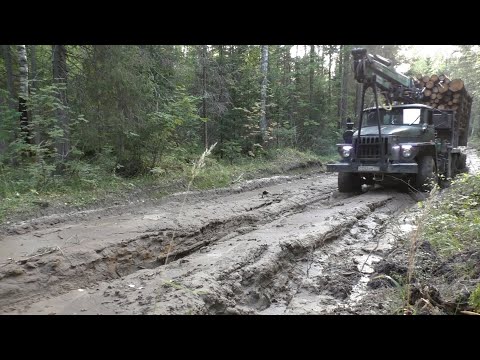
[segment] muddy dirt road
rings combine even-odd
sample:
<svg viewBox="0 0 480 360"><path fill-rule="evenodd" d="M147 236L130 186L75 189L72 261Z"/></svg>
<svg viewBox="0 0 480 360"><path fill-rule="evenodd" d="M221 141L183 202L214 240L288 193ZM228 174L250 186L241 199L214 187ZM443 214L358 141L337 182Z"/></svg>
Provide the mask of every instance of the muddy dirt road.
<svg viewBox="0 0 480 360"><path fill-rule="evenodd" d="M47 217L11 225L3 229L0 242L0 313L15 314L307 314L344 313L362 297L373 264L388 252L395 238L388 236L387 225L392 221L398 221L402 211L416 203L409 194L389 189L372 189L360 194L341 194L337 192L337 174L314 173L309 175L283 176L250 181L233 188L187 194L179 194L166 198L157 204L145 206L134 205Z"/></svg>

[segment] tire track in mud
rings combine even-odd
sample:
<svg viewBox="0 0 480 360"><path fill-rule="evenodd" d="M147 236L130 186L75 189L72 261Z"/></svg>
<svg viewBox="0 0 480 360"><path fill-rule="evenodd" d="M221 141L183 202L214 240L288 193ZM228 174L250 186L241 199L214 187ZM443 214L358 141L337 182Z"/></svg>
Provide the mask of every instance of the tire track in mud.
<svg viewBox="0 0 480 360"><path fill-rule="evenodd" d="M377 229L384 223L386 215L395 213L410 202L408 195L374 191L359 195L342 195L329 190L330 194L321 194L299 202L289 199L298 206L284 206L282 210L265 212L247 226L242 226L245 222L232 223L221 231L213 226L208 237L217 239L178 257L169 264L151 269L138 270L122 278L98 284L96 288L81 292L72 291L56 297L35 303L29 309L16 306L5 307L7 311L23 313L152 314L267 314L323 313L331 311L347 297L361 277L361 272L346 260L363 257L361 246L368 245L367 236L357 236L357 240L348 234L356 233L355 229ZM351 245L357 243L358 248L353 256ZM346 276L349 280L342 285L342 281Z"/></svg>
<svg viewBox="0 0 480 360"><path fill-rule="evenodd" d="M26 305L44 297L55 296L76 289L90 286L100 281L107 281L125 276L140 270L159 267L165 264L167 246L171 239L172 234L175 230L175 247L169 255L170 261L177 261L223 238L248 232L281 216L301 212L308 204L328 199L334 183L331 177L321 176L320 180L314 179L312 184L307 185L307 190L318 190L318 182L322 183L323 190L312 196L305 196L305 189L275 194L275 185L272 189L272 195L258 205L243 207L243 211L234 216L208 221L197 229L165 228L104 246L97 244L88 248L77 246L69 248L54 247L42 249L33 256L22 260L6 262L0 265L0 311L14 311L18 306L9 305L23 301ZM50 235L58 230L46 231Z"/></svg>
<svg viewBox="0 0 480 360"><path fill-rule="evenodd" d="M375 234L363 233L359 245L350 239L350 233L355 232L368 226L372 229L379 230L388 215L381 212L385 210L392 213L392 208L385 209L385 205L394 199L388 198L377 200L355 209L353 213L344 213L345 219L332 227L330 231L281 245L275 260L270 262L275 265L266 270L262 268L258 269L259 264L255 264L251 272L262 274L251 284L244 281L242 294L236 301L240 306L244 305L260 314L288 314L329 313L336 308L342 305L342 300L347 300L357 283L363 276L363 272L370 273L368 266L365 270L357 265L365 257L364 248ZM354 245L363 250L359 254ZM257 302L252 302L252 296Z"/></svg>
<svg viewBox="0 0 480 360"><path fill-rule="evenodd" d="M325 218L332 223L321 231L310 234L305 234L271 245L272 240L258 244L253 250L255 256L250 256L221 272L189 274L185 276L179 275L174 278L176 287L166 285L156 297L155 314L290 314L329 313L342 305L342 300L347 300L357 283L363 275L357 264L346 261L354 258L358 264L365 254L351 254L353 242L346 235L369 226L376 230L383 225L389 214L397 213L409 203L409 195L399 194L393 198L385 194L379 194L370 200L360 200L361 196L348 199L347 204L334 204L341 207L340 211ZM363 235L358 246L362 252L371 239ZM346 276L351 276L344 285L341 280ZM322 252L333 259L327 262ZM352 206L353 204L366 201L364 205ZM379 249L383 252L387 244L382 244ZM313 262L317 262L317 269L312 269ZM318 262L326 271L319 271ZM200 295L194 297L195 291ZM341 241L351 241L346 244ZM364 273L370 273L369 268Z"/></svg>

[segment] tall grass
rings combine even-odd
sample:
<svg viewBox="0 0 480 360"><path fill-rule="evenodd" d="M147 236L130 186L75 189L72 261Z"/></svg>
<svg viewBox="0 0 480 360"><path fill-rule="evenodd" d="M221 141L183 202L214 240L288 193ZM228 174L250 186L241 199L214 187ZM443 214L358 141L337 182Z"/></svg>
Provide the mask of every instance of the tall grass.
<svg viewBox="0 0 480 360"><path fill-rule="evenodd" d="M215 143L209 148L205 150L197 161L195 161L191 170L191 174L189 182L187 187L187 191L184 194L182 202L177 219L181 216L187 198L189 194L191 188L195 179L201 172L204 167L205 167L206 159L211 154L217 143ZM174 229L168 246L164 264L166 265L173 248L176 233L176 229Z"/></svg>
<svg viewBox="0 0 480 360"><path fill-rule="evenodd" d="M460 174L452 181L451 187L438 194L439 188L435 186L428 199L419 203L421 210L416 220L417 227L411 236L408 257L408 266L406 292L404 308L404 313L412 313L414 310L411 303L411 290L413 277L415 270L417 250L420 243L426 241L430 243L441 261L447 261L450 257L465 251L478 251L480 247L480 175ZM468 266L457 268L457 278L468 276Z"/></svg>

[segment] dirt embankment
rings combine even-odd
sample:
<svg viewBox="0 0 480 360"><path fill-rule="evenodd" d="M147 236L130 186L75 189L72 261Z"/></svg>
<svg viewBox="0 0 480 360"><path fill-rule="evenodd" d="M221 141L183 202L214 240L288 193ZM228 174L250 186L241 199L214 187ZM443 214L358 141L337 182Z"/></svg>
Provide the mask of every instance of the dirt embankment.
<svg viewBox="0 0 480 360"><path fill-rule="evenodd" d="M417 202L411 195L390 189L371 189L360 194L338 194L336 174L317 173L309 175L283 176L249 181L232 188L171 196L155 204L132 207L120 207L47 217L15 224L4 230L0 243L0 313L13 314L273 314L384 313L387 306L380 297L372 297L371 276L376 268L397 251L399 239L408 237L414 227L408 219L407 210Z"/></svg>

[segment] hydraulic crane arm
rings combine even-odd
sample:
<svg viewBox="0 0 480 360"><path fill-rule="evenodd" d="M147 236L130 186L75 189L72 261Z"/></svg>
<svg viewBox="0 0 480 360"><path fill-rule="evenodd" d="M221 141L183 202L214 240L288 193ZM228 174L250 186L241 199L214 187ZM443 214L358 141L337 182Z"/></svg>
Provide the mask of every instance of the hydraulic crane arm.
<svg viewBox="0 0 480 360"><path fill-rule="evenodd" d="M354 76L357 82L367 85L371 85L375 84L381 91L389 103L396 101L407 103L414 103L419 101L422 97L423 90L416 88L413 79L401 74L390 68L392 62L378 55L373 56L367 53L366 49L361 48L352 50Z"/></svg>
<svg viewBox="0 0 480 360"><path fill-rule="evenodd" d="M377 118L378 140L381 144L382 135L379 109L377 93L377 87L384 96L389 104L391 105L393 101L408 103L416 103L422 96L422 90L416 88L412 79L390 68L391 62L383 57L369 55L364 48L352 49L354 77L363 87L362 92L361 105L363 110L366 90L371 87L373 91L376 106ZM385 150L382 144L380 147L380 157L382 165L386 160ZM360 139L363 119L363 112L361 110L358 131L358 136Z"/></svg>

